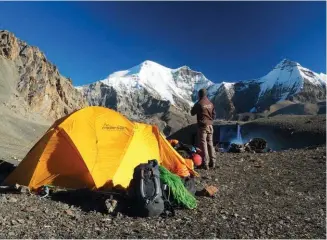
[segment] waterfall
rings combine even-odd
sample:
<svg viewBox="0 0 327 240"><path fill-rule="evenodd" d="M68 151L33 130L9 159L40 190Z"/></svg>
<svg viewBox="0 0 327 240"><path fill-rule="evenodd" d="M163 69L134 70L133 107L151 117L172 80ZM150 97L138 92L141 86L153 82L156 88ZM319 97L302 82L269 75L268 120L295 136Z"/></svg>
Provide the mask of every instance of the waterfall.
<svg viewBox="0 0 327 240"><path fill-rule="evenodd" d="M235 143L240 144L244 143L243 142L241 134L241 126L239 125L237 125L237 135Z"/></svg>

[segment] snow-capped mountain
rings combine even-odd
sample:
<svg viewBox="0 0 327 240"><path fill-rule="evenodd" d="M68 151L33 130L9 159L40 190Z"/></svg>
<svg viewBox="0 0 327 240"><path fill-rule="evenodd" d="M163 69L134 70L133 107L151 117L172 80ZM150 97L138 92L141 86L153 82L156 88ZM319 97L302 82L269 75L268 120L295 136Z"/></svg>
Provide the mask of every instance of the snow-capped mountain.
<svg viewBox="0 0 327 240"><path fill-rule="evenodd" d="M326 93L326 74L322 73L318 74L308 69L303 67L298 63L284 59L266 75L257 79L234 82L235 83L224 82L216 84L209 80L200 72L195 71L186 66L175 69L168 68L152 61L146 61L128 70L120 71L110 74L107 78L88 85L76 87L84 96L90 105L98 105L112 108L121 112L129 118L139 120L152 119L153 114L159 114L159 118L166 118L168 112L173 108L174 116L178 114L181 119L185 124L190 123L189 112L191 107L196 100L198 90L202 88L206 88L210 99L214 102L218 118L230 119L239 113L250 112L262 112L269 109L270 106L280 101L287 100L298 102L305 102L315 103L325 99Z"/></svg>
<svg viewBox="0 0 327 240"><path fill-rule="evenodd" d="M128 70L120 71L110 74L107 78L88 85L76 87L88 100L89 104L107 106L118 110L132 118L138 118L145 115L162 112L166 111L171 105L183 112L188 112L196 98L197 91L201 88L208 88L212 97L217 89L216 85L205 77L201 72L196 72L185 66L175 69L170 69L152 61L144 61L144 62Z"/></svg>
<svg viewBox="0 0 327 240"><path fill-rule="evenodd" d="M322 73L318 74L306 68L302 67L299 63L284 59L278 64L266 75L258 79L237 82L224 87L220 87L216 95L213 99L218 113L218 117L223 118L232 118L235 114L247 112L262 112L269 109L270 106L281 101L288 100L295 102L312 103L316 103L326 99L326 74Z"/></svg>
<svg viewBox="0 0 327 240"><path fill-rule="evenodd" d="M270 90L276 87L280 89L280 96L276 96L280 101L284 100L289 97L298 93L303 89L305 81L317 86L323 86L327 83L320 77L324 75L322 74L319 75L313 72L308 69L303 67L298 63L290 61L285 59L280 63L270 72L265 76L259 79L260 84L260 88L259 99L263 96Z"/></svg>

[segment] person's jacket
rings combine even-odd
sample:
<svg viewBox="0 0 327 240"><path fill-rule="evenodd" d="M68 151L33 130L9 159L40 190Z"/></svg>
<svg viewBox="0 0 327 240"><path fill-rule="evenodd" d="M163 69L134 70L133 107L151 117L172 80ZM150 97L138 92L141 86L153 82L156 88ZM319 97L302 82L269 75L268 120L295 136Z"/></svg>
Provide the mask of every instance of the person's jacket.
<svg viewBox="0 0 327 240"><path fill-rule="evenodd" d="M213 120L216 118L216 114L214 106L207 97L204 97L197 102L196 102L191 110L191 114L192 116L197 115L197 121L199 126L206 126L211 125L213 124Z"/></svg>

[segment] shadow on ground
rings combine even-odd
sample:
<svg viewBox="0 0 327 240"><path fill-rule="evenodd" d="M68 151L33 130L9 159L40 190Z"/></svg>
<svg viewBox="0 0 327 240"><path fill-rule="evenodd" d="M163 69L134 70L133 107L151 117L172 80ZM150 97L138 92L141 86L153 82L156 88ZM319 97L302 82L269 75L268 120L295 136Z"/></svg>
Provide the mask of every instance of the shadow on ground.
<svg viewBox="0 0 327 240"><path fill-rule="evenodd" d="M107 192L99 191L94 191L87 189L73 189L71 190L62 190L54 192L50 195L51 200L55 201L59 201L79 208L85 212L90 212L94 211L106 214L110 213L114 215L122 214L131 217L136 216L132 208L133 204L126 194L122 192L114 191L105 191ZM109 210L112 205L112 202L116 202L117 204L113 209Z"/></svg>
<svg viewBox="0 0 327 240"><path fill-rule="evenodd" d="M2 183L9 174L16 168L14 164L7 162L3 160L0 160L0 186Z"/></svg>

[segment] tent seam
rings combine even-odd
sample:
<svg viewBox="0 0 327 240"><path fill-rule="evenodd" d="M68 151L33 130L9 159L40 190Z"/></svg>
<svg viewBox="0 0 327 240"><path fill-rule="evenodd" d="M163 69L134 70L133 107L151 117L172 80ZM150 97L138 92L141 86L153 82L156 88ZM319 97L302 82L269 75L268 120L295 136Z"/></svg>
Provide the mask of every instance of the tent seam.
<svg viewBox="0 0 327 240"><path fill-rule="evenodd" d="M33 174L30 183L29 181L29 185L34 185L34 181L36 174L37 176L36 172L37 173L39 169L39 164L44 151L46 149L47 145L46 145L41 155L40 154L40 158L37 161L36 168ZM54 132L52 136L51 137L58 132L59 132L59 128L60 127L56 126L52 128ZM39 141L35 144L27 154L29 154L41 141L43 137L41 137ZM51 130L50 128L45 134L49 133Z"/></svg>
<svg viewBox="0 0 327 240"><path fill-rule="evenodd" d="M129 139L127 144L126 145L119 158L119 159L123 159L127 151L134 136L135 130L135 124L132 122L131 122L128 120L132 125L132 134ZM97 155L95 161L94 166L92 168L91 174L93 173L95 166L97 162L98 154L98 144L96 144ZM95 126L96 124L94 120L94 124L95 134L97 138L96 128ZM102 113L104 114L101 114L95 117L95 119L99 117L100 116L104 115L107 113ZM118 168L116 169L119 169L119 165ZM95 184L97 187L96 183Z"/></svg>
<svg viewBox="0 0 327 240"><path fill-rule="evenodd" d="M62 135L66 140L71 148L73 148L73 150L77 150L77 154L80 161L82 161L82 164L83 162L86 168L89 172L94 184L95 187L96 185L96 184L91 172L89 168L88 168L86 163L85 163L83 158L80 153L78 149L70 138L68 140L68 136L65 135L68 135L65 130L66 129L60 128L60 130L58 131L60 135ZM71 145L74 144L74 146ZM61 132L63 131L64 133Z"/></svg>
<svg viewBox="0 0 327 240"><path fill-rule="evenodd" d="M123 154L121 154L119 159L121 159L121 160L125 157L127 150L129 147L132 141L135 134L135 124L133 123L132 122L133 128L132 134L129 139L128 144L126 144L126 145L122 153ZM117 172L118 170L120 166L120 164L117 169ZM115 173L112 178L113 179L115 175Z"/></svg>
<svg viewBox="0 0 327 240"><path fill-rule="evenodd" d="M99 152L98 143L98 138L96 128L96 121L97 117L106 114L104 113L101 114L96 117L95 118L93 122L94 124L94 129L96 140L96 155L95 159L91 172L92 175L94 170L94 169L96 165L98 158L98 150ZM96 182L95 185L97 186ZM94 113L94 110L93 111Z"/></svg>

